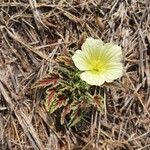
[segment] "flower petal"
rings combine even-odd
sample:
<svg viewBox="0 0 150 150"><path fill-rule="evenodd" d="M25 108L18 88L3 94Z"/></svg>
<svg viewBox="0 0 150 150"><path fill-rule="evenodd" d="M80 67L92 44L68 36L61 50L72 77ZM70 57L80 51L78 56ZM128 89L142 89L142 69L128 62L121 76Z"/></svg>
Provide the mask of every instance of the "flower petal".
<svg viewBox="0 0 150 150"><path fill-rule="evenodd" d="M105 76L105 81L108 82L113 82L113 80L114 80L121 77L123 74L123 67L121 63L112 63L109 67L108 66L104 72L103 73L104 78Z"/></svg>
<svg viewBox="0 0 150 150"><path fill-rule="evenodd" d="M104 49L103 54L106 59L107 57L107 61L108 60L112 62L112 61L115 62L120 62L122 59L122 51L120 46L110 43L106 43L105 45L104 43Z"/></svg>
<svg viewBox="0 0 150 150"><path fill-rule="evenodd" d="M84 51L89 51L87 50L95 49L96 47L96 49L102 46L103 46L103 41L100 39L95 39L91 37L88 37L84 43L83 44L81 49Z"/></svg>
<svg viewBox="0 0 150 150"><path fill-rule="evenodd" d="M76 67L81 71L87 70L87 64L86 57L81 50L77 50L73 56L72 55L72 59Z"/></svg>
<svg viewBox="0 0 150 150"><path fill-rule="evenodd" d="M81 72L80 78L85 81L89 84L91 85L95 85L99 86L103 84L105 82L114 82L112 81L122 76L123 72L123 67L121 63L117 63L115 64L113 63L112 65L102 72L90 71L86 71L82 73Z"/></svg>
<svg viewBox="0 0 150 150"><path fill-rule="evenodd" d="M72 58L74 62L76 67L81 71L86 71L80 74L81 79L92 85L96 85L100 86L101 85L105 82L111 82L116 79L122 76L123 72L123 67L121 62L122 56L122 52L121 47L111 43L102 44L104 43L99 39L95 39L90 37L91 38L87 38L85 42L82 46L82 51L80 50L76 51L76 52Z"/></svg>
<svg viewBox="0 0 150 150"><path fill-rule="evenodd" d="M85 81L89 84L91 85L95 85L99 86L103 84L105 81L105 77L101 74L98 72L90 71L86 71L82 73L81 72L80 78Z"/></svg>
<svg viewBox="0 0 150 150"><path fill-rule="evenodd" d="M97 59L98 58L100 53L100 49L102 49L103 45L103 41L100 39L95 39L90 37L86 39L85 44L84 42L81 48L82 50L85 54L87 58L92 58Z"/></svg>

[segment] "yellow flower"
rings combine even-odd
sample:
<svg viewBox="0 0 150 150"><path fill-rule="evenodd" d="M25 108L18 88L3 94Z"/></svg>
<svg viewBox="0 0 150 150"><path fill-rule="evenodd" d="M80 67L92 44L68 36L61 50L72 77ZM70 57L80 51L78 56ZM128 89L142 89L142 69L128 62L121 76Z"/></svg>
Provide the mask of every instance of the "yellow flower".
<svg viewBox="0 0 150 150"><path fill-rule="evenodd" d="M122 76L123 72L123 67L121 62L122 58L122 52L121 47L118 46L111 43L102 43L104 42L100 39L94 39L90 37L86 39L81 48L83 50L77 50L73 56L72 57L74 63L77 68L82 72L80 76L81 79L85 81L89 84L92 85L96 85L100 86L101 85L105 82L111 82L116 79Z"/></svg>

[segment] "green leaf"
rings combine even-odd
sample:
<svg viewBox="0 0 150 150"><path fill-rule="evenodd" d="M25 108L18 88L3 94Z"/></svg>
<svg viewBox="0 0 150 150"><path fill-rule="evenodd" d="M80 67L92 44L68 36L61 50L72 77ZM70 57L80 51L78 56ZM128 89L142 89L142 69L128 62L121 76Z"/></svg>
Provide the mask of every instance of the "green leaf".
<svg viewBox="0 0 150 150"><path fill-rule="evenodd" d="M66 115L68 115L71 111L71 105L69 104L67 105L63 108L63 110L61 116L61 124L64 124L64 122Z"/></svg>
<svg viewBox="0 0 150 150"><path fill-rule="evenodd" d="M75 100L77 101L74 100L71 105L71 109L74 110L78 109L79 108L86 109L84 108L88 107L88 103L86 102L82 99L80 101L78 100L79 101Z"/></svg>
<svg viewBox="0 0 150 150"><path fill-rule="evenodd" d="M73 111L71 114L70 120L68 125L71 127L74 126L81 120L82 116L82 110L83 109L79 108L74 110Z"/></svg>
<svg viewBox="0 0 150 150"><path fill-rule="evenodd" d="M58 98L53 101L53 103L51 103L50 112L51 113L52 113L59 108L61 108L63 106L67 105L67 98L63 96L62 96Z"/></svg>
<svg viewBox="0 0 150 150"><path fill-rule="evenodd" d="M49 89L46 91L47 95L46 98L45 107L47 111L50 111L51 106L53 102L55 99L55 90Z"/></svg>
<svg viewBox="0 0 150 150"><path fill-rule="evenodd" d="M86 108L90 107L89 106L89 104L85 102L83 101L85 100L80 100L82 101L76 101L71 104L71 109L72 111L70 119L69 126L73 126L78 123L81 119L82 117L82 113L85 109Z"/></svg>

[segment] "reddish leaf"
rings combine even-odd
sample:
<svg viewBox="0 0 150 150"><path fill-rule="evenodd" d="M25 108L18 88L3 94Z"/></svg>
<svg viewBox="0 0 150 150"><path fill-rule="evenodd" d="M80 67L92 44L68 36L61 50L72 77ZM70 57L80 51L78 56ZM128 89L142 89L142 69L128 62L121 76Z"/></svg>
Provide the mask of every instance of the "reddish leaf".
<svg viewBox="0 0 150 150"><path fill-rule="evenodd" d="M74 110L78 108L79 106L80 108L81 102L79 101L73 101L73 103L71 105L71 109Z"/></svg>
<svg viewBox="0 0 150 150"><path fill-rule="evenodd" d="M83 109L87 107L88 106L88 102L87 104L84 100L80 101L74 101L71 105L72 110L79 108L79 107Z"/></svg>
<svg viewBox="0 0 150 150"><path fill-rule="evenodd" d="M71 117L69 124L70 127L73 126L81 120L82 114L82 109L80 107L78 108L72 112Z"/></svg>
<svg viewBox="0 0 150 150"><path fill-rule="evenodd" d="M63 97L61 98L56 101L56 106L57 104L59 108L62 106L66 105L66 101L67 101L65 97Z"/></svg>
<svg viewBox="0 0 150 150"><path fill-rule="evenodd" d="M87 102L83 101L81 105L81 108L84 109L89 107L90 106Z"/></svg>
<svg viewBox="0 0 150 150"><path fill-rule="evenodd" d="M68 114L71 112L71 107L72 106L68 105L64 107L62 112L61 115L61 124L63 124L66 116Z"/></svg>
<svg viewBox="0 0 150 150"><path fill-rule="evenodd" d="M33 87L35 88L40 87L45 87L51 85L49 84L53 84L56 85L59 79L59 75L53 74L52 75L45 77L39 80L35 83Z"/></svg>
<svg viewBox="0 0 150 150"><path fill-rule="evenodd" d="M58 99L54 100L52 104L50 109L50 113L52 113L59 108L61 108L61 107L66 105L67 103L67 99L63 96Z"/></svg>
<svg viewBox="0 0 150 150"><path fill-rule="evenodd" d="M49 111L51 107L52 103L55 99L55 90L47 90L47 93L45 105L46 110Z"/></svg>

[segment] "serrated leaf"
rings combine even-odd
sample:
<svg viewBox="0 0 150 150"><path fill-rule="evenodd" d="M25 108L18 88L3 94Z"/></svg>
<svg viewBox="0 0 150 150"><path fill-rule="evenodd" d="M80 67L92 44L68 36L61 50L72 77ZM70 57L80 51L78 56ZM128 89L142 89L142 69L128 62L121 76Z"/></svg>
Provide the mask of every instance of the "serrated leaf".
<svg viewBox="0 0 150 150"><path fill-rule="evenodd" d="M74 110L75 110L80 107L81 107L81 101L76 101L74 100L71 105L71 109Z"/></svg>
<svg viewBox="0 0 150 150"><path fill-rule="evenodd" d="M55 99L55 90L48 89L46 93L47 93L45 105L46 110L49 111L53 102Z"/></svg>
<svg viewBox="0 0 150 150"><path fill-rule="evenodd" d="M69 126L73 126L78 123L81 119L82 117L82 113L85 109L86 108L90 107L89 106L89 104L85 102L83 100L81 101L76 101L71 104L71 109L72 111L70 119Z"/></svg>
<svg viewBox="0 0 150 150"><path fill-rule="evenodd" d="M33 86L33 88L41 87L45 87L51 85L52 84L56 85L59 79L59 75L55 74L51 74L51 75L44 77L36 82Z"/></svg>
<svg viewBox="0 0 150 150"><path fill-rule="evenodd" d="M68 105L64 107L61 115L61 124L63 124L66 116L68 114L71 112L71 105L68 104Z"/></svg>
<svg viewBox="0 0 150 150"><path fill-rule="evenodd" d="M70 120L68 125L71 127L74 126L81 120L82 116L82 110L79 106L79 108L74 110L73 111L71 114Z"/></svg>
<svg viewBox="0 0 150 150"><path fill-rule="evenodd" d="M104 105L104 98L102 96L96 95L93 97L93 104L98 110L102 110L102 109Z"/></svg>
<svg viewBox="0 0 150 150"><path fill-rule="evenodd" d="M54 100L50 108L50 113L52 113L59 108L61 108L61 107L66 105L67 103L67 98L66 98L63 96L59 98Z"/></svg>
<svg viewBox="0 0 150 150"><path fill-rule="evenodd" d="M82 101L73 101L73 103L71 105L71 109L74 110L79 109L77 108L82 108L83 109L87 107L88 103L84 102L84 100L80 100Z"/></svg>

